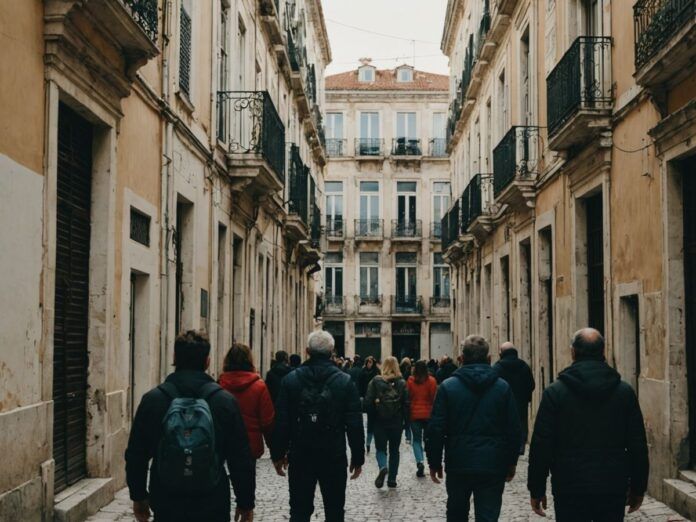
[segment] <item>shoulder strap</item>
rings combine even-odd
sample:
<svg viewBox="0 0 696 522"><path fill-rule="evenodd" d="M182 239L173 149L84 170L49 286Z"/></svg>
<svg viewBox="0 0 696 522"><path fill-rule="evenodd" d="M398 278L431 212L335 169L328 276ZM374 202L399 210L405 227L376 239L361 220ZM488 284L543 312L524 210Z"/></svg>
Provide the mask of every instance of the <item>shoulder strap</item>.
<svg viewBox="0 0 696 522"><path fill-rule="evenodd" d="M199 398L207 401L216 393L222 390L222 387L218 383L214 382L210 382L203 385L199 390Z"/></svg>
<svg viewBox="0 0 696 522"><path fill-rule="evenodd" d="M169 382L164 382L157 387L163 393L171 400L176 399L181 397L177 388L173 383Z"/></svg>

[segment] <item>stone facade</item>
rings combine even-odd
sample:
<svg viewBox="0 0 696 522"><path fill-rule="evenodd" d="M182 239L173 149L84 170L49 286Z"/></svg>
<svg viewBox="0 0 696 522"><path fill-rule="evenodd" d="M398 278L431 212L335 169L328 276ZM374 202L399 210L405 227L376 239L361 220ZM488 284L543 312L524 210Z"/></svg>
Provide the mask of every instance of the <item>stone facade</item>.
<svg viewBox="0 0 696 522"><path fill-rule="evenodd" d="M608 346L607 358L637 390L645 417L651 460L650 493L663 500L676 497L674 482L679 470L696 464L696 338L693 327L694 238L693 183L695 146L693 38L695 18L693 2L600 0L596 2L501 0L484 1L450 0L441 47L451 60L450 111L448 134L454 204L443 223L445 256L453 268L453 295L458 304L452 316L455 343L474 331L483 333L495 345L511 339L531 364L538 383L533 412L544 388L570 361L570 337L576 329L590 324L604 332Z"/></svg>
<svg viewBox="0 0 696 522"><path fill-rule="evenodd" d="M319 237L325 157L322 118L324 68L332 59L319 0L298 0L289 4L263 0L167 1L106 0L99 2L10 0L1 7L0 107L4 111L0 145L1 282L0 373L0 446L5 457L0 485L0 520L63 520L97 510L124 482L123 455L134 409L141 395L171 371L173 340L178 329L207 329L213 348L211 373L216 375L232 339L251 344L259 370L268 370L273 351L301 352L306 335L314 328L319 288Z"/></svg>
<svg viewBox="0 0 696 522"><path fill-rule="evenodd" d="M449 321L451 305L449 269L441 259L439 220L450 203L449 164L445 148L445 122L447 106L446 77L420 72L406 65L393 70L377 70L366 61L359 69L328 77L326 85L327 151L329 155L325 188L325 215L323 314L324 327L338 338L339 352L351 357L373 355L380 360L387 356L426 358L453 355Z"/></svg>

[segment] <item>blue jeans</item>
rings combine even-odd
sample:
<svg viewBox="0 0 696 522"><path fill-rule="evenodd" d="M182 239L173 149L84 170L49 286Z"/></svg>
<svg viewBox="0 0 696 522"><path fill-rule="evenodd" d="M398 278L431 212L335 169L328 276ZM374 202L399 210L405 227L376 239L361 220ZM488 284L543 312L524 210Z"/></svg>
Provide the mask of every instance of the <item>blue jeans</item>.
<svg viewBox="0 0 696 522"><path fill-rule="evenodd" d="M412 439L412 432L410 422L406 422L404 427L404 431L405 439L409 441L413 440Z"/></svg>
<svg viewBox="0 0 696 522"><path fill-rule="evenodd" d="M373 437L374 423L374 414L368 413L367 412L366 435L366 447L370 448L372 441Z"/></svg>
<svg viewBox="0 0 696 522"><path fill-rule="evenodd" d="M414 456L417 463L421 463L424 462L423 437L424 432L427 427L427 421L423 420L411 421L410 425L412 436L412 444Z"/></svg>
<svg viewBox="0 0 696 522"><path fill-rule="evenodd" d="M396 482L399 465L399 448L401 440L402 430L402 426L394 427L385 427L376 422L374 428L374 433L376 450L376 458L379 469L388 468L388 482ZM388 448L388 465L387 462L387 446Z"/></svg>
<svg viewBox="0 0 696 522"><path fill-rule="evenodd" d="M497 522L499 518L502 504L502 499L505 483L504 477L485 475L458 475L446 474L446 487L448 496L447 503L447 521L464 521L468 520L470 508L470 500L473 493L474 497L475 515L475 522Z"/></svg>

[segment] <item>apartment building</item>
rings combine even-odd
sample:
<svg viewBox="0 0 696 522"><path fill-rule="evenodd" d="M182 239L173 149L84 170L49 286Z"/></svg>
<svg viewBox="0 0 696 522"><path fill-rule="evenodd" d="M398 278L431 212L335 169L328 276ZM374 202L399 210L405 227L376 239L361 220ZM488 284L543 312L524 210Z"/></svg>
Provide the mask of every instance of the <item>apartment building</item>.
<svg viewBox="0 0 696 522"><path fill-rule="evenodd" d="M419 71L406 64L391 70L379 70L366 58L357 69L326 78L326 144L328 162L324 193L325 223L322 327L332 332L337 341L337 351L350 357L356 354L382 359L387 356L423 358L453 354L449 321L451 308L449 267L442 261L440 220L450 204L449 162L445 148L447 100L447 77Z"/></svg>
<svg viewBox="0 0 696 522"><path fill-rule="evenodd" d="M324 69L332 58L319 0L274 1L270 0L104 0L92 3L73 0L7 1L0 8L0 104L4 117L0 134L0 244L4 253L0 258L0 347L0 448L5 456L0 482L0 520L80 519L107 502L124 483L123 456L134 411L141 396L171 371L173 341L178 330L207 329L213 346L211 374L220 372L223 355L233 339L251 344L258 369L267 370L273 350L301 351L307 334L314 328L319 288L320 232L325 155L322 117Z"/></svg>
<svg viewBox="0 0 696 522"><path fill-rule="evenodd" d="M451 62L447 150L451 157L453 204L443 220L443 256L452 268L454 342L473 332L482 332L495 345L511 339L531 363L538 384L534 404L538 405L541 392L571 360L569 346L572 333L586 324L603 331L608 343L608 359L636 389L645 416L651 460L650 494L668 502L690 518L696 516L688 471L696 465L696 342L694 292L694 195L696 144L694 45L696 2L676 0L639 0L635 2L608 0L449 0L441 47Z"/></svg>

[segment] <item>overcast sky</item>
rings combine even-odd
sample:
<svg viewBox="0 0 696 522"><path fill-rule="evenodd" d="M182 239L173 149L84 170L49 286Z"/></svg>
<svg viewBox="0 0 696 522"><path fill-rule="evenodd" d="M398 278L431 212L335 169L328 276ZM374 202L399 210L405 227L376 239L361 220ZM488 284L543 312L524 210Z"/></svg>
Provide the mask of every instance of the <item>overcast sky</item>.
<svg viewBox="0 0 696 522"><path fill-rule="evenodd" d="M323 0L322 2L331 44L333 61L327 70L327 75L354 69L358 67L358 59L362 57L371 57L378 68L392 68L396 65L405 62L413 65L414 57L414 46L412 42L375 34L371 32L417 40L415 44L415 65L417 69L448 75L448 61L439 48L443 27L447 0Z"/></svg>

